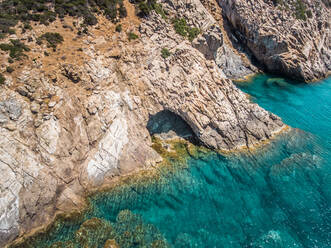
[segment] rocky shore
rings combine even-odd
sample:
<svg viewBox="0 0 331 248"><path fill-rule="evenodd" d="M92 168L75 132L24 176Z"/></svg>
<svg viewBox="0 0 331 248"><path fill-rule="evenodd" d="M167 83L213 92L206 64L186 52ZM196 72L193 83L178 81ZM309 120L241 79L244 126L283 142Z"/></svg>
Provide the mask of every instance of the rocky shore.
<svg viewBox="0 0 331 248"><path fill-rule="evenodd" d="M242 58L229 43L224 41L224 34L218 23L199 0L166 0L159 2L167 16L151 11L148 17L137 18L133 5L124 1L128 16L120 20L122 32L115 31L117 26L102 16L98 16L98 24L89 28L86 34L77 34L76 25L83 20L70 17L58 19L47 26L36 23L32 29L25 32L13 34L1 42L7 42L11 39L22 39L30 49L24 59L10 64L8 52L1 51L1 72L10 66L15 70L4 74L5 81L0 87L0 169L2 173L0 180L0 247L40 226L49 223L57 212L68 212L82 208L86 194L112 182L115 177L157 164L163 159L152 147L151 135L146 127L152 115L166 110L180 117L190 126L198 140L207 147L218 150L227 151L253 147L269 139L285 127L280 118L249 101L246 95L236 88L231 79L244 77L254 72L255 67ZM330 44L327 24L323 22L321 32L297 32L300 37L306 35L312 42L310 48L289 49L288 53L277 52L281 47L270 35L266 47L260 46L266 39L257 37L257 43L246 43L255 56L272 71L281 69L283 73L307 80L316 79L326 75L330 65ZM252 13L247 14L251 19L243 21L241 10L252 11L256 8L264 9L261 0L256 5L245 1L220 1L224 12L234 26L247 37L263 27L255 22L255 29L246 28L255 17ZM46 32L56 32L62 35L63 41L54 51L45 44L37 45L37 38ZM196 28L198 34L193 40L179 34L173 23L174 19L185 19L188 26ZM269 30L278 39L287 34L274 28ZM307 29L315 30L319 24L314 22ZM301 61L292 66L294 57ZM325 32L319 39L313 36ZM299 51L309 51L298 56ZM323 21L329 14L322 14ZM307 45L306 39L302 39L302 44ZM260 48L271 54L263 53Z"/></svg>
<svg viewBox="0 0 331 248"><path fill-rule="evenodd" d="M223 9L223 13L231 23L234 31L234 35L252 52L257 60L270 72L276 74L281 74L289 78L300 80L308 82L321 79L330 75L331 65L330 7L327 1L299 0L290 0L286 1L276 0L270 0L266 1L260 0L255 1L237 0L218 0Z"/></svg>

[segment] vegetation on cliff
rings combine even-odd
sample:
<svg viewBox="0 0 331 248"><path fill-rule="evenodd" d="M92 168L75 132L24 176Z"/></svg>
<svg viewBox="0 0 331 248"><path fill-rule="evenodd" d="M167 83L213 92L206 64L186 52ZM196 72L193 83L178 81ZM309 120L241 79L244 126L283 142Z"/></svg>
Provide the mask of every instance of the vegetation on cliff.
<svg viewBox="0 0 331 248"><path fill-rule="evenodd" d="M109 19L115 23L120 18L125 17L127 13L122 0L40 0L36 1L32 0L5 0L0 3L0 33L5 34L14 32L13 28L20 20L24 25L25 27L29 27L29 21L35 21L47 25L51 22L55 21L56 17L62 18L67 15L77 17L83 17L85 25L93 25L97 24L96 14L102 13Z"/></svg>
<svg viewBox="0 0 331 248"><path fill-rule="evenodd" d="M197 37L200 32L200 31L198 28L189 26L184 18L176 18L173 20L173 24L176 32L177 33L185 37L189 37L187 38L191 41L195 38Z"/></svg>
<svg viewBox="0 0 331 248"><path fill-rule="evenodd" d="M138 38L138 35L132 32L130 32L126 35L128 35L128 39L129 41L134 40Z"/></svg>
<svg viewBox="0 0 331 248"><path fill-rule="evenodd" d="M167 58L171 55L171 53L167 48L163 48L161 51L161 54L162 58L166 59Z"/></svg>
<svg viewBox="0 0 331 248"><path fill-rule="evenodd" d="M10 43L6 43L0 44L0 49L4 51L9 51L9 53L10 57L14 59L19 60L23 57L27 55L24 54L24 51L29 51L30 49L23 43L18 40L10 40Z"/></svg>
<svg viewBox="0 0 331 248"><path fill-rule="evenodd" d="M50 47L54 49L55 50L58 44L62 43L64 40L62 36L58 33L54 33L48 32L39 37L37 41L40 45L44 39L45 40L47 41L47 47Z"/></svg>
<svg viewBox="0 0 331 248"><path fill-rule="evenodd" d="M272 1L275 6L279 6L281 9L285 9L287 11L292 11L293 13L293 15L296 19L305 20L303 21L307 20L307 17L310 18L312 17L312 11L307 7L306 3L302 0L272 0Z"/></svg>
<svg viewBox="0 0 331 248"><path fill-rule="evenodd" d="M161 15L163 19L166 19L166 15L167 15L166 11L162 8L162 5L157 3L156 0L136 0L134 1L137 5L138 9L138 15L143 16L148 16L152 10L155 10L155 12Z"/></svg>
<svg viewBox="0 0 331 248"><path fill-rule="evenodd" d="M0 75L0 85L4 83L5 82L5 78L1 73Z"/></svg>

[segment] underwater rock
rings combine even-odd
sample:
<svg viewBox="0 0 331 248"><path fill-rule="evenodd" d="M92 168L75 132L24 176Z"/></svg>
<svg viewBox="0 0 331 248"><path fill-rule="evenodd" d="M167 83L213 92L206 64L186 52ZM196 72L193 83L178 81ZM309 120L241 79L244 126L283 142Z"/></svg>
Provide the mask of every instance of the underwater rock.
<svg viewBox="0 0 331 248"><path fill-rule="evenodd" d="M114 239L108 239L105 244L103 248L119 248L119 247Z"/></svg>
<svg viewBox="0 0 331 248"><path fill-rule="evenodd" d="M141 216L135 214L128 210L122 210L118 215L116 219L115 229L117 234L116 239L120 247L144 247L148 246L153 247L168 247L167 242L159 231L155 226L148 224L143 223Z"/></svg>
<svg viewBox="0 0 331 248"><path fill-rule="evenodd" d="M93 218L84 222L76 233L75 236L75 240L79 245L81 247L87 247L85 248L93 247L97 247L101 244L105 244L108 239L112 239L115 237L115 233L112 226L111 226L110 222L97 218Z"/></svg>
<svg viewBox="0 0 331 248"><path fill-rule="evenodd" d="M249 247L254 248L261 248L259 247L268 248L282 248L287 247L298 248L302 248L303 246L299 243L295 242L295 240L288 233L276 230L270 230L269 232L263 235Z"/></svg>
<svg viewBox="0 0 331 248"><path fill-rule="evenodd" d="M177 248L188 248L199 247L194 240L194 238L188 234L186 233L180 233L177 237L175 241L174 246Z"/></svg>

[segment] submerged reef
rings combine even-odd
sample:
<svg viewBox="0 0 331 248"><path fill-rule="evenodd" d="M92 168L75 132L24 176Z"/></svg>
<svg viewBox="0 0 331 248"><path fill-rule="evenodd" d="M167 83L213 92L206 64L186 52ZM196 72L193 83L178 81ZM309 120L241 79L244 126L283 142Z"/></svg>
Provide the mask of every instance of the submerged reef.
<svg viewBox="0 0 331 248"><path fill-rule="evenodd" d="M47 242L41 234L29 239L22 244L9 246L12 248L18 248L23 247L28 248L37 247L60 248L99 248L140 247L163 248L169 247L165 239L157 228L153 225L144 223L141 217L128 210L123 210L117 214L116 221L112 222L106 220L94 217L95 218L88 219L78 226L78 229L69 238L63 235L61 239L61 230L56 230L59 224L55 223L49 232L57 233L59 236L56 241L48 246L44 246ZM37 245L43 242L43 245Z"/></svg>

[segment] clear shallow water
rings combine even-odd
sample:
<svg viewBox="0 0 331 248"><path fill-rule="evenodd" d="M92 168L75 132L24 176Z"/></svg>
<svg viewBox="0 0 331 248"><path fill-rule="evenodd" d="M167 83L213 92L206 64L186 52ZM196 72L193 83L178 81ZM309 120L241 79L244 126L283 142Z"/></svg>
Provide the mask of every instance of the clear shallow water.
<svg viewBox="0 0 331 248"><path fill-rule="evenodd" d="M331 85L331 79L313 85L297 84L290 84L283 80L261 75L253 79L251 83L237 84L241 89L252 96L252 100L283 118L284 122L297 129L279 136L274 142L257 152L224 157L214 153L204 154L196 158L190 158L186 167L170 172L164 172L162 177L150 184L134 184L123 186L112 191L98 194L90 199L92 207L82 218L75 221L61 221L47 234L42 235L30 242L31 247L49 247L57 241L74 240L71 246L62 244L54 247L82 247L77 240L77 233L82 233L82 223L95 217L108 223L90 225L94 231L85 232L85 236L89 236L90 247L103 247L107 236L114 238L123 247L165 247L165 241L169 247L248 247L279 248L306 247L331 248ZM111 225L117 234L111 234L107 225ZM131 210L135 215L130 212L120 212L126 209Z"/></svg>

